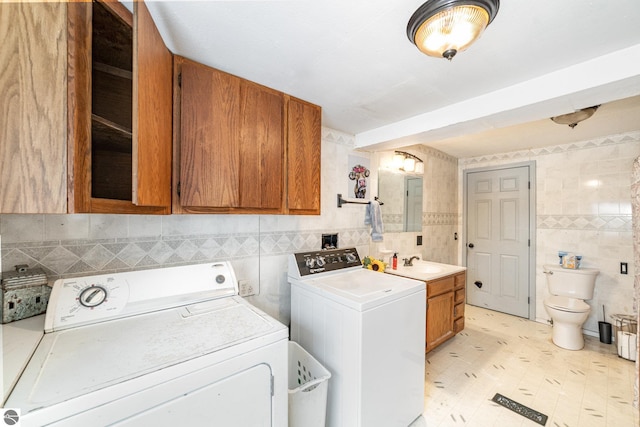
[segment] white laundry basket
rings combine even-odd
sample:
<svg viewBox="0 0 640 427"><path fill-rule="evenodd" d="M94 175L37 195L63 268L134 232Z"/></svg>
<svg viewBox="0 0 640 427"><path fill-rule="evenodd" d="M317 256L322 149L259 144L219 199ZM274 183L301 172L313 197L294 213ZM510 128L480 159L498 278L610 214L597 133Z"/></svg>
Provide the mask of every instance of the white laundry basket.
<svg viewBox="0 0 640 427"><path fill-rule="evenodd" d="M288 410L290 427L325 427L328 382L331 376L330 372L315 359L296 342L289 341L288 353L289 359L288 386Z"/></svg>

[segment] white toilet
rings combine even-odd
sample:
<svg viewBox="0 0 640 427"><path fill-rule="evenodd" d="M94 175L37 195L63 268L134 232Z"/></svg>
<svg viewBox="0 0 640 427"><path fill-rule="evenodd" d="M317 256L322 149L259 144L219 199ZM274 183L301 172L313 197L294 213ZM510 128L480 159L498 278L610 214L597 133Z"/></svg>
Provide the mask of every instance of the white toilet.
<svg viewBox="0 0 640 427"><path fill-rule="evenodd" d="M581 350L584 346L584 340L582 330L582 326L587 319L590 312L590 306L584 301L593 298L596 277L600 272L595 269L584 268L578 269L566 269L558 265L544 265L543 270L546 275L548 289L551 295L544 299L544 306L553 323L552 334L552 339L555 345L568 350Z"/></svg>

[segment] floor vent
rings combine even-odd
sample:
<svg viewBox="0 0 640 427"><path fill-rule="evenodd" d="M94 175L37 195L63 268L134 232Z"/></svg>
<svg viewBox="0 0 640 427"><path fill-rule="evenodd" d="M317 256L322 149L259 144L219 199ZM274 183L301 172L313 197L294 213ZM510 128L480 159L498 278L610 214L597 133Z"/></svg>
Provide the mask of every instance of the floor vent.
<svg viewBox="0 0 640 427"><path fill-rule="evenodd" d="M492 399L492 401L514 412L543 426L547 423L548 416L541 413L525 406L506 397L498 393L496 393Z"/></svg>

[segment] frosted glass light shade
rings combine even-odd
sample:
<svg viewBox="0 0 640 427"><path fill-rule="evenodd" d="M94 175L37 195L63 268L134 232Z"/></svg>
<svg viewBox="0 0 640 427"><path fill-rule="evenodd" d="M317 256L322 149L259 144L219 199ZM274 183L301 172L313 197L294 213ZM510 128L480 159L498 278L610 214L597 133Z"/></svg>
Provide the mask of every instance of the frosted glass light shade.
<svg viewBox="0 0 640 427"><path fill-rule="evenodd" d="M403 154L400 154L396 153L393 158L393 166L397 169L403 168L405 157Z"/></svg>
<svg viewBox="0 0 640 427"><path fill-rule="evenodd" d="M407 29L408 37L418 48L422 52L430 56L452 59L457 53L466 49L476 40L480 37L483 32L496 15L499 5L499 0L429 0L418 9L410 19Z"/></svg>
<svg viewBox="0 0 640 427"><path fill-rule="evenodd" d="M404 163L403 167L404 171L409 172L413 172L415 168L416 163L415 159L411 158L412 157L408 157L404 159Z"/></svg>
<svg viewBox="0 0 640 427"><path fill-rule="evenodd" d="M415 173L419 174L423 174L424 172L424 163L422 162L417 162L415 168Z"/></svg>

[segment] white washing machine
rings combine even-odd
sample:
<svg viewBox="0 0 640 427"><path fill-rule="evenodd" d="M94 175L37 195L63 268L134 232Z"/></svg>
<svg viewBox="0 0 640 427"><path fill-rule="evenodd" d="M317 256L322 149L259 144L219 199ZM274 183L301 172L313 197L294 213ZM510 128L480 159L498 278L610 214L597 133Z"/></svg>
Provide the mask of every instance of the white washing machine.
<svg viewBox="0 0 640 427"><path fill-rule="evenodd" d="M11 373L5 384L15 385L2 406L20 409L21 427L50 425L83 426L117 425L122 426L287 426L287 328L239 297L236 277L228 261L196 265L58 280L54 285L44 323L44 334L23 372ZM38 320L28 319L7 326L12 336L19 337L20 322L32 323ZM18 354L18 349L12 348L9 353Z"/></svg>
<svg viewBox="0 0 640 427"><path fill-rule="evenodd" d="M341 249L290 254L288 271L291 288L291 338L308 351L332 373L328 389L327 424L333 427L378 427L408 426L424 412L424 388L426 291L424 282L376 272L362 268L361 261L355 248Z"/></svg>

